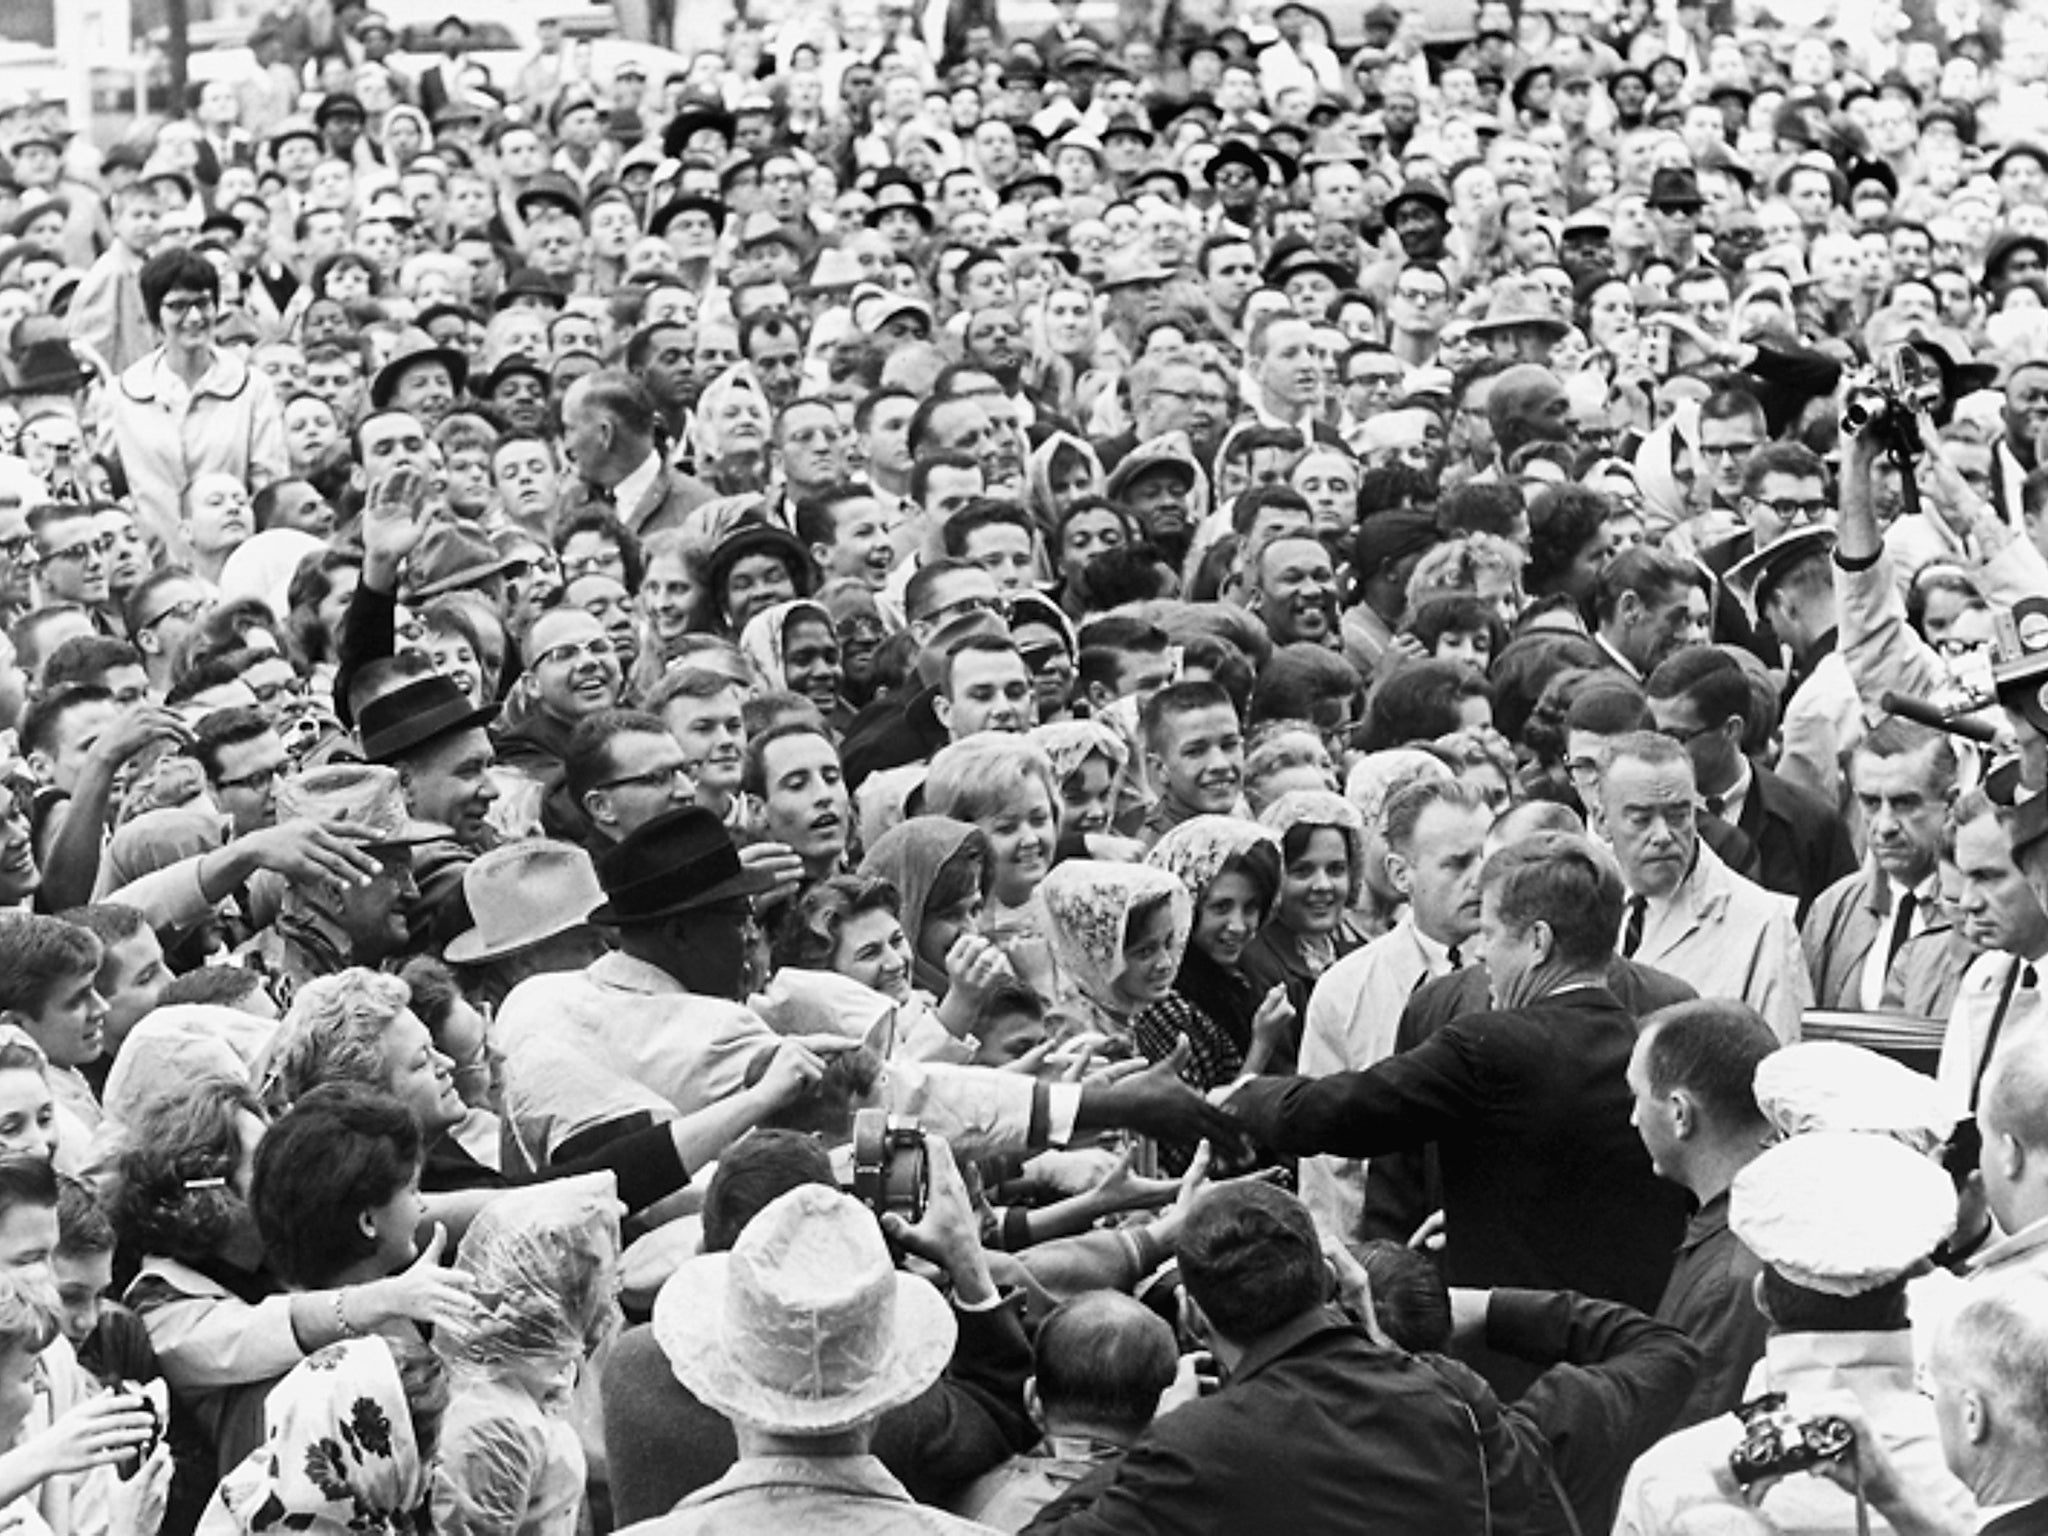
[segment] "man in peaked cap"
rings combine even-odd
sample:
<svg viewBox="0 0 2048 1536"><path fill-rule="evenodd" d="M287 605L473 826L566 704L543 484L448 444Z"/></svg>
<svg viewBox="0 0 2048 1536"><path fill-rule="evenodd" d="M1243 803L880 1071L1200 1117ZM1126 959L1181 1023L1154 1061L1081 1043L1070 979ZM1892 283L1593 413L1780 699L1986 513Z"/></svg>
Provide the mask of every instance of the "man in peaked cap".
<svg viewBox="0 0 2048 1536"><path fill-rule="evenodd" d="M1906 1283L1951 1232L1955 1219L1955 1190L1941 1166L1890 1137L1815 1130L1770 1147L1735 1176L1730 1197L1730 1228L1763 1266L1755 1290L1770 1331L1760 1372L1762 1389L1785 1395L1789 1411L1803 1418L1826 1412L1842 1392L1852 1395L1892 1464L1954 1519L1972 1518L1975 1502L1945 1466L1933 1405L1916 1388L1913 1332L1907 1316ZM1742 1420L1726 1413L1665 1439L1637 1461L1623 1490L1616 1536L1665 1530L1674 1513L1697 1503L1720 1503L1730 1454L1743 1439ZM1859 1528L1855 1496L1820 1475L1794 1474L1766 1485L1753 1498L1776 1529L1849 1533Z"/></svg>
<svg viewBox="0 0 2048 1536"><path fill-rule="evenodd" d="M305 981L356 965L375 966L404 949L409 937L403 907L419 895L412 871L412 849L451 837L450 827L416 820L408 811L398 771L372 764L345 764L306 772L277 785L279 820L309 819L344 833L378 864L377 873L354 885L336 881L294 882L286 891L278 918L239 951L240 962L264 973L280 1006L288 1009L291 997Z"/></svg>

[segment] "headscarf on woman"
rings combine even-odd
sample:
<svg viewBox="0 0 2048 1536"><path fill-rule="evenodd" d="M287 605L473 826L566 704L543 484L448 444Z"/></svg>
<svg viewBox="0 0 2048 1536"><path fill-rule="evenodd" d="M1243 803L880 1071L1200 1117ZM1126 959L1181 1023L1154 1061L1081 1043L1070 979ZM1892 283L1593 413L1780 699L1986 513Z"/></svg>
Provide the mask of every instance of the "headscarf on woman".
<svg viewBox="0 0 2048 1536"><path fill-rule="evenodd" d="M1063 786L1092 757L1100 756L1109 763L1112 773L1110 800L1113 813L1117 806L1124 776L1130 764L1130 749L1121 734L1106 723L1092 718L1055 721L1034 727L1028 734L1028 739L1043 750L1052 764L1055 784Z"/></svg>
<svg viewBox="0 0 2048 1536"><path fill-rule="evenodd" d="M742 362L726 369L705 386L690 425L691 441L699 474L708 474L719 461L735 453L766 454L774 412L752 367ZM741 408L750 399L754 408L750 413Z"/></svg>
<svg viewBox="0 0 2048 1536"><path fill-rule="evenodd" d="M913 984L936 998L944 998L951 982L942 965L934 965L923 956L920 942L930 900L948 866L967 859L979 859L981 866L980 880L984 889L987 876L986 841L977 826L946 817L927 816L908 819L887 831L872 844L860 868L860 875L888 880L899 893L901 926L912 948Z"/></svg>
<svg viewBox="0 0 2048 1536"><path fill-rule="evenodd" d="M1271 983L1251 978L1241 965L1228 969L1192 942L1184 953L1174 991L1202 1014L1202 1021L1177 1020L1176 1032L1190 1038L1189 1080L1204 1089L1232 1080L1241 1070L1252 1041L1254 1017ZM1145 863L1176 876L1187 890L1193 909L1199 911L1212 883L1228 868L1241 867L1249 854L1264 860L1261 883L1276 895L1280 853L1279 839L1270 829L1239 817L1203 814L1170 829L1146 856ZM1146 1025L1176 1022L1163 1013L1157 1020L1150 1009L1139 1025L1139 1045L1149 1058L1158 1059L1174 1048L1174 1039Z"/></svg>
<svg viewBox="0 0 2048 1536"><path fill-rule="evenodd" d="M767 691L782 692L790 689L784 662L785 633L789 624L799 617L814 617L836 634L831 614L820 603L807 599L795 599L777 604L753 616L743 628L738 641L740 650L760 675Z"/></svg>
<svg viewBox="0 0 2048 1536"><path fill-rule="evenodd" d="M1298 828L1337 830L1344 839L1349 853L1349 885L1345 906L1356 906L1364 873L1364 823L1358 808L1343 796L1326 790L1290 790L1271 803L1258 820L1284 844L1287 834Z"/></svg>
<svg viewBox="0 0 2048 1536"><path fill-rule="evenodd" d="M1077 986L1084 997L1128 1033L1123 1023L1134 1007L1115 987L1124 970L1127 928L1134 909L1165 896L1170 914L1170 944L1177 968L1192 928L1193 902L1185 885L1170 872L1148 865L1074 859L1054 867L1037 892L1048 917L1050 946L1063 974Z"/></svg>
<svg viewBox="0 0 2048 1536"><path fill-rule="evenodd" d="M288 1532L317 1536L414 1536L425 1489L425 1472L397 1364L385 1338L373 1336L331 1344L297 1365L272 1388L265 1406L266 1439L223 1480L198 1527L198 1536L257 1536Z"/></svg>
<svg viewBox="0 0 2048 1536"><path fill-rule="evenodd" d="M1083 437L1064 431L1055 431L1031 451L1026 465L1027 483L1026 503L1048 538L1057 524L1058 510L1054 498L1054 460L1061 456L1079 454L1090 474L1090 485L1084 494L1102 495L1106 484L1106 472L1094 447Z"/></svg>

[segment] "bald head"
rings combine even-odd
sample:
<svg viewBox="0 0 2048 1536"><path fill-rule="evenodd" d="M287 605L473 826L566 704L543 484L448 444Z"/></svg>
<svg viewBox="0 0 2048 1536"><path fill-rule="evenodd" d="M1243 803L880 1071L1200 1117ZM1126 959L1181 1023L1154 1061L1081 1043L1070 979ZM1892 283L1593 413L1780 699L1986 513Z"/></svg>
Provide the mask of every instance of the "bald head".
<svg viewBox="0 0 2048 1536"><path fill-rule="evenodd" d="M1489 422L1504 462L1517 449L1533 441L1567 442L1571 430L1569 397L1561 380L1550 369L1531 363L1508 368L1496 376L1487 403Z"/></svg>

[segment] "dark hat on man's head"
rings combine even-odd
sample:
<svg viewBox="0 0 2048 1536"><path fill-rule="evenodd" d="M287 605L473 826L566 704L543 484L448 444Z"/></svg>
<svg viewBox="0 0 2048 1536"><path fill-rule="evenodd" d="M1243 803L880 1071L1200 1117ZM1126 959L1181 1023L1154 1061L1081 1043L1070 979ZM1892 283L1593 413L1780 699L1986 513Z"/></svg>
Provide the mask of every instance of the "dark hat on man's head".
<svg viewBox="0 0 2048 1536"><path fill-rule="evenodd" d="M1302 236L1283 237L1269 254L1263 273L1264 283L1269 287L1282 288L1291 277L1305 273L1319 273L1327 277L1340 289L1351 287L1357 282L1357 272L1329 258Z"/></svg>
<svg viewBox="0 0 2048 1536"><path fill-rule="evenodd" d="M2044 266L2048 266L2048 241L2037 235L2019 232L2006 232L1995 237L1986 254L1983 269L1984 282L1994 280L2011 256L2022 250L2031 251Z"/></svg>
<svg viewBox="0 0 2048 1536"><path fill-rule="evenodd" d="M661 815L639 827L596 859L599 881L608 899L589 916L593 923L625 926L717 905L770 891L778 878L766 869L747 869L732 836L719 817L704 807L691 806Z"/></svg>
<svg viewBox="0 0 2048 1536"><path fill-rule="evenodd" d="M539 298L554 310L564 309L568 299L555 281L534 267L520 267L512 273L493 301L494 311L502 311L521 299Z"/></svg>
<svg viewBox="0 0 2048 1536"><path fill-rule="evenodd" d="M1690 166L1658 168L1654 171L1646 204L1651 208L1688 208L1697 209L1704 206L1704 199L1700 192L1695 171Z"/></svg>
<svg viewBox="0 0 2048 1536"><path fill-rule="evenodd" d="M568 176L560 172L548 171L536 176L531 183L516 194L514 201L515 209L522 219L530 220L534 209L546 207L559 210L580 221L584 216L584 199Z"/></svg>
<svg viewBox="0 0 2048 1536"><path fill-rule="evenodd" d="M711 195L699 193L681 193L665 202L650 218L648 232L660 237L679 214L689 211L700 211L710 217L717 231L723 232L730 211L726 203Z"/></svg>
<svg viewBox="0 0 2048 1536"><path fill-rule="evenodd" d="M708 129L718 131L730 145L736 135L736 121L733 113L720 104L698 100L685 103L663 130L663 152L669 159L680 159L692 138L699 130Z"/></svg>
<svg viewBox="0 0 2048 1536"><path fill-rule="evenodd" d="M1236 164L1250 170L1261 185L1270 185L1275 179L1275 169L1269 160L1258 149L1239 140L1225 140L1208 160L1203 171L1204 180L1211 186L1215 185L1219 169L1226 164Z"/></svg>
<svg viewBox="0 0 2048 1536"><path fill-rule="evenodd" d="M314 116L315 123L322 126L336 119L351 118L359 122L366 121L367 113L359 98L350 92L334 92L324 97L315 109Z"/></svg>
<svg viewBox="0 0 2048 1536"><path fill-rule="evenodd" d="M489 724L499 713L497 704L474 705L454 682L438 673L413 680L363 705L356 724L365 758L371 763L388 764L425 744L463 729Z"/></svg>
<svg viewBox="0 0 2048 1536"><path fill-rule="evenodd" d="M397 388L406 373L427 363L439 363L447 369L454 390L459 395L466 386L469 365L466 355L459 351L435 345L431 337L422 331L408 330L400 339L398 352L373 378L370 392L372 406L380 410L390 405Z"/></svg>
<svg viewBox="0 0 2048 1536"><path fill-rule="evenodd" d="M437 521L430 526L405 564L404 600L415 602L471 587L529 564L524 557L503 555L480 525L466 521Z"/></svg>
<svg viewBox="0 0 2048 1536"><path fill-rule="evenodd" d="M1384 218L1390 225L1402 206L1412 202L1433 208L1438 214L1447 214L1450 207L1450 200L1446 192L1435 183L1424 181L1410 181L1402 186L1395 196L1389 199L1382 210Z"/></svg>

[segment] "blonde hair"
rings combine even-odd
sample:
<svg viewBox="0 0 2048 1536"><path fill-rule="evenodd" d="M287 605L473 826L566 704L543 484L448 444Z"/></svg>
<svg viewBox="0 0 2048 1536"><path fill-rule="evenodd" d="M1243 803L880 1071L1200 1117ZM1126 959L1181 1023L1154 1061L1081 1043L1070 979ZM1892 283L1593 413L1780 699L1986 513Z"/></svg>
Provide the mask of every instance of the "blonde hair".
<svg viewBox="0 0 2048 1536"><path fill-rule="evenodd" d="M924 813L974 823L1018 806L1023 792L1035 783L1044 789L1056 820L1062 812L1062 802L1052 764L1045 751L1024 737L1000 732L984 732L946 747L933 758L924 786Z"/></svg>

